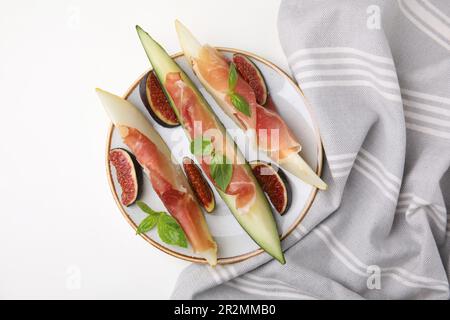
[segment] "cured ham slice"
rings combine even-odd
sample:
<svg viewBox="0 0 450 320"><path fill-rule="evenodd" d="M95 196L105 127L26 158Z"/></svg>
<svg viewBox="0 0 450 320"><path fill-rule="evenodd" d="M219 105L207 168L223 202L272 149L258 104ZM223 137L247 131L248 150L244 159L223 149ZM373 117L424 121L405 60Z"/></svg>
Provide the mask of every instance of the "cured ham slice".
<svg viewBox="0 0 450 320"><path fill-rule="evenodd" d="M236 109L231 102L228 93L229 62L215 48L205 45L200 49L198 58L194 60L197 65L197 69L200 77L210 85L220 95L222 95L226 103L224 105L228 114L231 114L238 119L241 126L246 130L254 130L256 133L258 146L263 150L268 152L271 157L281 160L290 154L299 152L301 148L300 144L294 136L284 121L275 111L265 108L257 103L255 95L253 90L248 83L239 76L234 90L246 100L250 107L250 117L244 114Z"/></svg>
<svg viewBox="0 0 450 320"><path fill-rule="evenodd" d="M210 233L203 214L183 173L180 166L172 159L170 151L162 139L139 110L128 101L104 91L97 89L98 94L109 116L118 129L124 142L135 156L149 178L153 188L170 214L176 219L184 231L194 251L202 256L212 265L217 264L217 246Z"/></svg>
<svg viewBox="0 0 450 320"><path fill-rule="evenodd" d="M295 139L290 130L280 116L274 111L258 105L256 108L256 116L258 144L259 148L267 152L271 158L278 162L292 154L297 153L301 150L301 146Z"/></svg>
<svg viewBox="0 0 450 320"><path fill-rule="evenodd" d="M181 171L173 165L168 165L171 160L158 150L157 146L153 143L144 135L137 130L132 128L121 128L121 132L126 132L123 136L124 141L133 153L150 178L153 187L167 209L183 228L189 241L193 247L199 252L207 250L215 245L211 239L207 239L198 236L205 233L207 227L203 215L194 198Z"/></svg>
<svg viewBox="0 0 450 320"><path fill-rule="evenodd" d="M179 73L174 72L167 75L166 78L165 86L170 95L173 100L175 106L184 120L184 124L191 138L194 139L197 135L201 136L202 133L208 130L217 130L218 125L214 118L210 116L209 112L201 104L197 95L193 91L182 79ZM196 126L199 132L195 132Z"/></svg>
<svg viewBox="0 0 450 320"><path fill-rule="evenodd" d="M241 165L234 165L233 175L230 183L226 191L227 194L234 195L236 196L236 204L238 208L246 208L246 212L251 206L255 200L255 186L253 182L249 177L247 173Z"/></svg>

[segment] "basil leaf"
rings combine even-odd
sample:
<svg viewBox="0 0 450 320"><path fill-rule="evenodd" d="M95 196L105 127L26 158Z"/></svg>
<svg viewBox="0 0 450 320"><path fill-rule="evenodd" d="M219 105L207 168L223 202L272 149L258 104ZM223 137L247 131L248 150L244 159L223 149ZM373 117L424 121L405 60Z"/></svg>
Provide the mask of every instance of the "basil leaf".
<svg viewBox="0 0 450 320"><path fill-rule="evenodd" d="M162 214L159 219L157 228L160 239L164 242L168 244L180 246L180 247L187 248L187 240L185 234L180 226L174 218L167 214Z"/></svg>
<svg viewBox="0 0 450 320"><path fill-rule="evenodd" d="M251 112L250 107L245 98L240 95L236 93L231 93L230 95L230 99L235 108L244 114L249 117L251 116Z"/></svg>
<svg viewBox="0 0 450 320"><path fill-rule="evenodd" d="M148 205L141 201L137 201L137 204L141 210L148 214L146 218L142 220L137 229L136 234L146 233L152 229L157 225L158 234L161 240L168 244L177 245L186 248L187 246L187 240L184 233L182 229L174 218L164 212L156 212L149 207Z"/></svg>
<svg viewBox="0 0 450 320"><path fill-rule="evenodd" d="M138 227L136 231L136 234L146 233L147 232L154 228L158 222L160 215L155 213L156 214L151 214L147 216L144 220L142 220Z"/></svg>
<svg viewBox="0 0 450 320"><path fill-rule="evenodd" d="M227 158L224 156L216 155L211 159L210 168L210 172L211 176L217 185L221 190L226 191L227 188L231 180L233 171L233 167L231 163L227 163Z"/></svg>
<svg viewBox="0 0 450 320"><path fill-rule="evenodd" d="M230 67L228 81L228 85L230 93L231 92L233 92L236 86L237 81L238 77L235 65L236 64L232 63L231 62Z"/></svg>
<svg viewBox="0 0 450 320"><path fill-rule="evenodd" d="M147 204L141 201L137 201L136 203L140 209L144 212L148 214L157 214L157 212L156 212L150 208Z"/></svg>
<svg viewBox="0 0 450 320"><path fill-rule="evenodd" d="M203 139L202 136L191 141L190 145L190 149L191 153L198 156L201 155L207 155L211 154L213 147L213 146L210 140Z"/></svg>

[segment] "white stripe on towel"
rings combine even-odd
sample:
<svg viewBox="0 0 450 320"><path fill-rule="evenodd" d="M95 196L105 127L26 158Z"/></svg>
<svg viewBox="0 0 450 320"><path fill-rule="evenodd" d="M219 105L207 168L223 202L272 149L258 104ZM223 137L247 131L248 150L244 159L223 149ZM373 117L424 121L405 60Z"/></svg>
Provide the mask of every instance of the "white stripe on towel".
<svg viewBox="0 0 450 320"><path fill-rule="evenodd" d="M332 53L333 54L339 54L343 53L348 54L355 55L371 60L375 62L388 64L390 65L394 65L392 59L387 57L376 55L357 49L350 47L320 47L318 48L307 48L298 50L293 53L288 57L288 61L291 62L303 55L326 54Z"/></svg>
<svg viewBox="0 0 450 320"><path fill-rule="evenodd" d="M328 164L331 170L332 175L334 178L347 177L350 172L356 157L357 153L345 153L347 154L327 155Z"/></svg>
<svg viewBox="0 0 450 320"><path fill-rule="evenodd" d="M413 90L402 88L401 91L402 95L404 95L425 100L429 100L429 101L441 103L446 104L450 106L450 98L435 95L427 93L420 92Z"/></svg>
<svg viewBox="0 0 450 320"><path fill-rule="evenodd" d="M399 185L401 184L401 179L397 177L397 176L393 174L383 165L381 161L367 150L365 148L361 148L360 153L367 157L369 159L377 166L378 166L385 176L393 182Z"/></svg>
<svg viewBox="0 0 450 320"><path fill-rule="evenodd" d="M350 159L354 159L356 157L357 153L344 153L346 154L331 155L327 155L328 162L329 161L346 160Z"/></svg>
<svg viewBox="0 0 450 320"><path fill-rule="evenodd" d="M418 120L427 123L445 127L450 127L450 120L444 120L444 119L433 116L424 115L416 112L405 110L404 113L405 117L411 119Z"/></svg>
<svg viewBox="0 0 450 320"><path fill-rule="evenodd" d="M399 194L399 201L397 205L396 213L398 214L403 213L407 216L409 216L417 211L417 209L423 209L429 215L436 225L440 230L445 231L447 223L447 212L446 208L440 205L432 203L412 193L405 193L407 192Z"/></svg>
<svg viewBox="0 0 450 320"><path fill-rule="evenodd" d="M352 271L357 274L364 277L368 276L367 271L369 266L359 259L335 237L330 228L324 225L321 225L312 231L319 236L334 255L346 266ZM402 268L396 267L380 267L381 271L381 276L393 278L406 286L420 288L434 289L437 290L448 291L448 283L444 281L434 279L422 276L416 275Z"/></svg>
<svg viewBox="0 0 450 320"><path fill-rule="evenodd" d="M266 297L270 294L269 296L274 297L282 298L301 299L311 299L309 296L298 294L297 293L283 292L268 291L267 288L261 289L256 288L253 286L254 287L249 287L242 284L242 282L237 282L234 280L229 282L225 283L225 285L236 289L246 293L254 294Z"/></svg>
<svg viewBox="0 0 450 320"><path fill-rule="evenodd" d="M404 106L410 110L414 108L414 109L418 109L424 111L437 114L438 115L449 116L450 118L450 109L439 107L428 104L423 103L414 101L407 99L403 99L403 102Z"/></svg>
<svg viewBox="0 0 450 320"><path fill-rule="evenodd" d="M449 17L435 6L430 2L427 0L422 0L422 3L430 10L436 14L436 16L440 17L443 20L450 25L450 17Z"/></svg>
<svg viewBox="0 0 450 320"><path fill-rule="evenodd" d="M369 69L375 73L384 76L391 77L397 79L396 73L394 70L380 67L375 65L374 64L358 58L310 58L312 59L300 60L297 62L293 63L292 68L295 71L304 67L314 65L314 66L321 65L353 65L362 66Z"/></svg>
<svg viewBox="0 0 450 320"><path fill-rule="evenodd" d="M450 108L446 108L450 103L450 99L443 97L406 89L401 89L402 93L406 128L420 133L446 139L450 139ZM441 104L441 106L437 106L436 104Z"/></svg>
<svg viewBox="0 0 450 320"><path fill-rule="evenodd" d="M402 12L410 21L412 23L438 44L445 48L445 49L450 50L450 46L449 39L445 37L446 31L442 32L435 28L435 24L430 21L434 20L433 17L427 16L417 16L417 14L421 14L421 12L414 0L410 0L406 1L402 0L398 0L399 7Z"/></svg>
<svg viewBox="0 0 450 320"><path fill-rule="evenodd" d="M382 90L370 81L364 80L328 80L324 81L317 81L303 82L300 86L302 90L314 88L333 87L368 87L373 89L379 93L383 97L388 100L393 101L400 102L401 98L399 94L395 94L389 93L383 90Z"/></svg>
<svg viewBox="0 0 450 320"><path fill-rule="evenodd" d="M355 76L366 77L370 80L376 85L389 89L399 90L399 86L397 81L388 81L381 78L372 72L368 71L369 70L357 69L344 68L342 69L317 69L298 72L294 75L303 83L305 78L320 76L326 77L327 76L336 76L340 77L347 76Z"/></svg>
<svg viewBox="0 0 450 320"><path fill-rule="evenodd" d="M360 173L368 179L376 186L378 187L378 188L385 197L395 203L397 201L396 197L391 191L387 190L385 186L381 183L379 179L378 179L369 171L365 168L359 165L360 164L356 164L352 167L354 168Z"/></svg>
<svg viewBox="0 0 450 320"><path fill-rule="evenodd" d="M450 131L449 133L439 130L434 129L424 126L408 122L406 124L406 128L415 131L441 138L450 139Z"/></svg>

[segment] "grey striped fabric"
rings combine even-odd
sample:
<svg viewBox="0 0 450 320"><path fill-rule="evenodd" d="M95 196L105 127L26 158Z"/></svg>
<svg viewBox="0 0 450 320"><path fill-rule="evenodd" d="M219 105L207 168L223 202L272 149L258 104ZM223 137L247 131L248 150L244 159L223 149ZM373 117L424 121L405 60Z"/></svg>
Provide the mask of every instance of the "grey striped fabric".
<svg viewBox="0 0 450 320"><path fill-rule="evenodd" d="M179 279L172 298L219 299L449 299L450 226L448 216L450 202L450 2L445 0L354 1L316 0L284 0L279 11L279 35L293 74L312 105L320 128L327 160L323 175L329 186L329 191L319 193L311 210L303 222L283 243L288 264L282 266L264 254L239 264L213 268L197 265L188 266Z"/></svg>

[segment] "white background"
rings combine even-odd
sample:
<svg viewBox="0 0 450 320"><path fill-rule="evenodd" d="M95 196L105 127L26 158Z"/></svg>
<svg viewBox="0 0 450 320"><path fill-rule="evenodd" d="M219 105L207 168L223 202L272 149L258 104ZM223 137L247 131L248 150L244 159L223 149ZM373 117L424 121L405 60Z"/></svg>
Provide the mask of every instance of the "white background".
<svg viewBox="0 0 450 320"><path fill-rule="evenodd" d="M135 79L150 66L138 40L134 26L140 24L165 46L170 54L179 51L173 21L178 18L195 32L199 38L213 45L239 48L259 54L286 70L287 64L279 43L276 25L279 0L241 0L117 1L22 1L0 1L0 136L0 298L163 298L169 298L178 275L189 264L160 252L135 235L116 207L108 186L105 169L105 144L109 122L95 95L94 88L99 87L122 95Z"/></svg>

